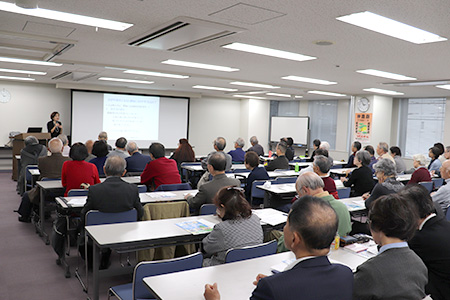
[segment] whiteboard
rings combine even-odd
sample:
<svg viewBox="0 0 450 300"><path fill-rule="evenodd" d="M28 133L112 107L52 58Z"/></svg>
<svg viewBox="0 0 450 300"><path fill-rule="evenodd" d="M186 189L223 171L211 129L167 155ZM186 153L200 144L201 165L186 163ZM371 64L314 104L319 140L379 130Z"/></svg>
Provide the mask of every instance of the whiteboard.
<svg viewBox="0 0 450 300"><path fill-rule="evenodd" d="M279 142L280 138L287 137L292 137L294 141L294 144L298 144L307 145L308 139L309 121L309 117L271 117L271 131L270 140L273 142Z"/></svg>

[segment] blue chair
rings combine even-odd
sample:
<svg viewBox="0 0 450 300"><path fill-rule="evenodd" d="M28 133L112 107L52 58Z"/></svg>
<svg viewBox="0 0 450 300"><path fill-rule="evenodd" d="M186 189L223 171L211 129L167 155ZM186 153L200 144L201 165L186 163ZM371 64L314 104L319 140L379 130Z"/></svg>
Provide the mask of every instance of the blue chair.
<svg viewBox="0 0 450 300"><path fill-rule="evenodd" d="M432 180L434 188L434 190L436 190L440 188L443 184L444 180L443 178L433 178Z"/></svg>
<svg viewBox="0 0 450 300"><path fill-rule="evenodd" d="M145 185L138 185L137 188L138 186L138 191L139 193L143 193L147 192L147 186Z"/></svg>
<svg viewBox="0 0 450 300"><path fill-rule="evenodd" d="M216 212L216 205L212 204L203 204L200 208L199 216L200 215L214 215Z"/></svg>
<svg viewBox="0 0 450 300"><path fill-rule="evenodd" d="M234 173L250 173L251 171L252 170L244 169L235 169L231 171Z"/></svg>
<svg viewBox="0 0 450 300"><path fill-rule="evenodd" d="M155 193L157 191L171 191L184 190L188 190L192 189L192 188L189 183L182 183L178 184L164 184L159 186L155 189Z"/></svg>
<svg viewBox="0 0 450 300"><path fill-rule="evenodd" d="M147 261L139 263L135 268L133 276L133 282L131 283L111 287L108 292L108 300L112 295L122 300L134 300L155 299L155 297L144 284L143 278L177 272L190 270L200 268L202 267L203 258L202 254L198 252L190 255L178 258L159 261Z"/></svg>
<svg viewBox="0 0 450 300"><path fill-rule="evenodd" d="M88 192L88 190L84 189L73 189L68 191L68 197L81 196L87 196Z"/></svg>
<svg viewBox="0 0 450 300"><path fill-rule="evenodd" d="M189 171L181 167L185 166L196 165L201 165L201 162L184 162L180 164L181 171L181 175L182 181L188 181L189 177Z"/></svg>
<svg viewBox="0 0 450 300"><path fill-rule="evenodd" d="M431 192L433 189L433 182L431 181L427 182L419 182L419 184L423 186L431 193Z"/></svg>
<svg viewBox="0 0 450 300"><path fill-rule="evenodd" d="M226 252L225 263L230 263L250 259L269 255L276 254L277 248L277 240L273 240L259 245L231 249Z"/></svg>
<svg viewBox="0 0 450 300"><path fill-rule="evenodd" d="M251 189L251 204L253 204L254 199L264 199L265 191L256 187L259 185L263 185L267 180L256 180L254 181L253 181Z"/></svg>
<svg viewBox="0 0 450 300"><path fill-rule="evenodd" d="M36 165L27 165L25 168L25 181L24 188L25 186L25 191L34 187L33 175L31 174L29 170L34 169L38 169L38 166Z"/></svg>
<svg viewBox="0 0 450 300"><path fill-rule="evenodd" d="M337 189L339 199L343 199L351 197L350 196L351 188L349 187L345 187L347 188L341 188Z"/></svg>
<svg viewBox="0 0 450 300"><path fill-rule="evenodd" d="M295 183L297 179L297 177L293 176L291 177L277 177L273 182L272 180L272 184L280 184L291 183Z"/></svg>

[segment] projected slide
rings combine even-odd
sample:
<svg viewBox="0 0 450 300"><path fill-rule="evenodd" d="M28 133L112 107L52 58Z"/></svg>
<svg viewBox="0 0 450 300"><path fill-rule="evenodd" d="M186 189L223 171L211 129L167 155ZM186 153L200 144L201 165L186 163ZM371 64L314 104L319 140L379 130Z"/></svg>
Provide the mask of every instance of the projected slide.
<svg viewBox="0 0 450 300"><path fill-rule="evenodd" d="M160 97L143 96L116 94L104 94L103 105L103 130L107 132L109 136L114 137L124 136L129 140L158 140L159 124L159 115Z"/></svg>

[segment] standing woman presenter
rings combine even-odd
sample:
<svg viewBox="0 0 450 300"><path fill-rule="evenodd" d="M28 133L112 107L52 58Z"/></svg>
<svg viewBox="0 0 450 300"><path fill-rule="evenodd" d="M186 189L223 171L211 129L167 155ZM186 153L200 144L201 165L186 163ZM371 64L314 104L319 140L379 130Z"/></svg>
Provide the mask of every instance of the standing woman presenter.
<svg viewBox="0 0 450 300"><path fill-rule="evenodd" d="M63 131L62 123L58 120L60 119L60 115L59 113L55 111L56 112L52 112L50 116L51 117L51 121L48 122L47 125L48 132L51 133L51 138L57 137L60 133L61 135Z"/></svg>

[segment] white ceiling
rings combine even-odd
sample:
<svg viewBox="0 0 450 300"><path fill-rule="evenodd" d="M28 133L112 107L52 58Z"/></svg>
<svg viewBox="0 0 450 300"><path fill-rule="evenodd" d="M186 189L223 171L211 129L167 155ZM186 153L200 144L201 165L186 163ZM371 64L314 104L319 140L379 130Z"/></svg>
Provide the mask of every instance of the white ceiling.
<svg viewBox="0 0 450 300"><path fill-rule="evenodd" d="M133 89L148 89L163 93L185 94L189 96L207 96L232 97L229 93L192 89L193 85L207 85L239 89L239 93L257 89L230 85L231 80L247 81L282 86L272 92L302 95L306 99L327 99L331 97L307 94L307 90L320 90L355 95L370 94L364 88L381 88L405 93L405 97L449 97L450 91L436 88L432 86L412 87L385 85L397 81L355 73L360 69L375 69L415 77L420 81L450 79L450 41L418 45L376 33L338 21L336 17L366 10L431 32L450 39L450 6L448 0L413 1L409 0L348 0L344 1L328 0L287 0L281 1L263 0L242 2L227 0L217 1L203 0L91 0L63 1L39 0L39 7L125 22L135 25L122 32L85 26L4 12L0 12L0 56L27 58L41 60L59 44L74 43L73 47L51 61L65 63L60 67L50 67L23 65L0 62L0 68L22 69L49 72L46 76L30 75L40 83L48 83L66 87L111 86L129 91ZM126 45L129 41L181 16L219 23L245 29L240 33L176 52L136 48ZM238 42L278 49L318 57L315 61L298 62L224 49L219 46L232 42ZM227 73L166 65L160 63L168 59L175 59L240 68L238 72ZM106 68L110 67L164 72L190 75L190 79L173 79L125 74L121 70ZM335 85L327 86L282 80L287 74L339 82ZM155 81L152 85L121 83L108 83L97 79L102 76ZM76 81L70 76L57 80L51 78L66 71L77 72L75 78L83 78L86 74L93 77ZM331 41L332 46L319 46L313 43L320 40ZM10 73L0 72L0 75L15 76ZM266 96L271 99L284 100L281 98Z"/></svg>

